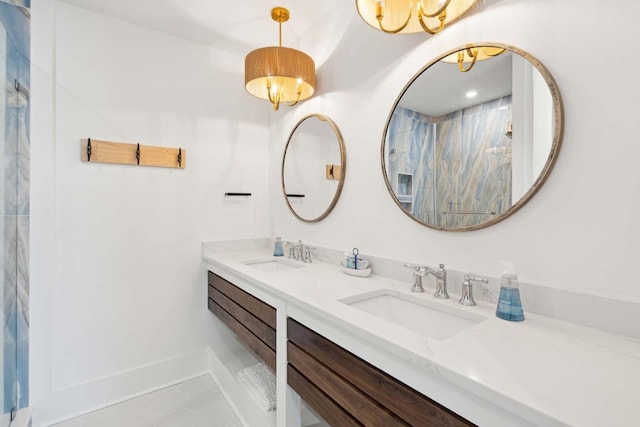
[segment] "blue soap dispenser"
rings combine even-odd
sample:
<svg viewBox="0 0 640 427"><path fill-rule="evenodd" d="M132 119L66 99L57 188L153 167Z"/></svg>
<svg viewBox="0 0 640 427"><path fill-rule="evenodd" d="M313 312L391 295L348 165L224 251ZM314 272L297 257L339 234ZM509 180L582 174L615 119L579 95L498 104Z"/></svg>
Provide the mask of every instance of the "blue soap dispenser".
<svg viewBox="0 0 640 427"><path fill-rule="evenodd" d="M284 253L282 239L280 236L281 232L280 234L279 229L276 233L273 256L279 257L284 256Z"/></svg>
<svg viewBox="0 0 640 427"><path fill-rule="evenodd" d="M524 321L524 315L521 302L517 274L516 276L514 265L511 263L501 261L505 267L501 277L501 286L498 304L496 312L496 316L502 319L510 321Z"/></svg>

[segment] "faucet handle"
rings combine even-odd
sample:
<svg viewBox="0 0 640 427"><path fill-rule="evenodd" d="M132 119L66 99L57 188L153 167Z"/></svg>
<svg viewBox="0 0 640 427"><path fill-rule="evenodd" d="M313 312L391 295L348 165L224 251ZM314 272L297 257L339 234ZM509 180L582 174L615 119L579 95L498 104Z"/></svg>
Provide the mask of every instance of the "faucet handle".
<svg viewBox="0 0 640 427"><path fill-rule="evenodd" d="M413 277L413 281L411 289L412 292L421 293L425 291L422 285L422 280L423 272L427 267L411 264L404 264L404 267L414 269Z"/></svg>
<svg viewBox="0 0 640 427"><path fill-rule="evenodd" d="M472 282L480 282L487 283L489 282L487 278L482 277L469 274L465 274L463 283L462 288L462 292L461 297L459 301L460 304L466 306L475 306L476 303L473 297L472 288Z"/></svg>
<svg viewBox="0 0 640 427"><path fill-rule="evenodd" d="M312 263L312 252L315 252L315 249L317 248L313 247L305 246L304 248L303 261L305 263Z"/></svg>
<svg viewBox="0 0 640 427"><path fill-rule="evenodd" d="M294 259L294 255L295 249L294 243L290 241L285 241L284 240L283 245L288 248L288 259Z"/></svg>
<svg viewBox="0 0 640 427"><path fill-rule="evenodd" d="M488 283L489 281L487 278L470 274L465 274L464 276L464 280L467 281L473 281L485 283Z"/></svg>

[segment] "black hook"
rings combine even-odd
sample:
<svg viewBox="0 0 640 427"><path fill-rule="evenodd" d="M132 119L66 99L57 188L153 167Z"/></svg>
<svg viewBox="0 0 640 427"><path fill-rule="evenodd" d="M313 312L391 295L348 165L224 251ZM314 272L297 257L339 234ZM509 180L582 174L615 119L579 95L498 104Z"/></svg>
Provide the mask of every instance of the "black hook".
<svg viewBox="0 0 640 427"><path fill-rule="evenodd" d="M182 167L182 155L181 148L179 148L179 152L177 158L178 163L179 167Z"/></svg>
<svg viewBox="0 0 640 427"><path fill-rule="evenodd" d="M332 164L330 165L329 174L331 178L335 178L334 173L334 165Z"/></svg>
<svg viewBox="0 0 640 427"><path fill-rule="evenodd" d="M92 161L91 160L92 148L91 144L91 140L92 139L88 138L87 150L87 154L88 162Z"/></svg>
<svg viewBox="0 0 640 427"><path fill-rule="evenodd" d="M139 166L140 162L140 145L138 142L136 152L136 157L137 163Z"/></svg>

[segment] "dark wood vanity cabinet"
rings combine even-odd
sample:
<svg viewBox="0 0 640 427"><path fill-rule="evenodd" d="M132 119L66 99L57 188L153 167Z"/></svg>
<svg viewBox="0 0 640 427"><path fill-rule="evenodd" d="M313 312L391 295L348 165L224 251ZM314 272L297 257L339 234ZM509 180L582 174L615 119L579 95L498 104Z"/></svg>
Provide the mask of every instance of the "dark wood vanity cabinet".
<svg viewBox="0 0 640 427"><path fill-rule="evenodd" d="M276 309L217 275L208 271L208 308L226 325L261 359L272 369L276 370Z"/></svg>
<svg viewBox="0 0 640 427"><path fill-rule="evenodd" d="M473 424L390 376L298 322L289 317L288 322L287 362L287 382L326 422L333 426L439 426L448 427L473 426ZM276 367L276 309L212 272L208 272L208 309L236 334L242 342L275 371Z"/></svg>
<svg viewBox="0 0 640 427"><path fill-rule="evenodd" d="M361 359L289 317L288 322L288 384L322 417L332 426L456 426L473 426L473 424Z"/></svg>

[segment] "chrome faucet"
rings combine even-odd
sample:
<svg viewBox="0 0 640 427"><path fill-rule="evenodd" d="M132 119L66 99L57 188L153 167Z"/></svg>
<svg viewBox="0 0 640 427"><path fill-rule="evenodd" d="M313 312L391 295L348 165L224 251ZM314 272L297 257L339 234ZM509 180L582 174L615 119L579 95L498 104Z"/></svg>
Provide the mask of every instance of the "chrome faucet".
<svg viewBox="0 0 640 427"><path fill-rule="evenodd" d="M298 240L298 242L295 246L295 260L298 261L303 261L304 257L304 248L305 248L301 240Z"/></svg>
<svg viewBox="0 0 640 427"><path fill-rule="evenodd" d="M434 294L435 297L441 299L448 299L449 297L447 290L447 273L444 264L439 264L438 270L431 269L430 267L424 267L424 271L423 275L427 276L431 274L436 277L436 290Z"/></svg>
<svg viewBox="0 0 640 427"><path fill-rule="evenodd" d="M444 264L440 264L438 270L435 270L429 267L410 264L404 264L405 267L414 269L411 291L420 293L425 291L422 284L422 277L431 274L435 276L437 280L435 296L436 298L445 299L449 298L447 291L447 273Z"/></svg>
<svg viewBox="0 0 640 427"><path fill-rule="evenodd" d="M472 281L487 283L489 282L487 278L466 274L463 281L461 299L460 297L459 304L467 306L474 306L477 304L473 298L472 289Z"/></svg>
<svg viewBox="0 0 640 427"><path fill-rule="evenodd" d="M298 261L306 263L312 263L312 252L316 249L303 244L301 240L296 243L286 241L282 243L288 248L288 259L292 259Z"/></svg>

